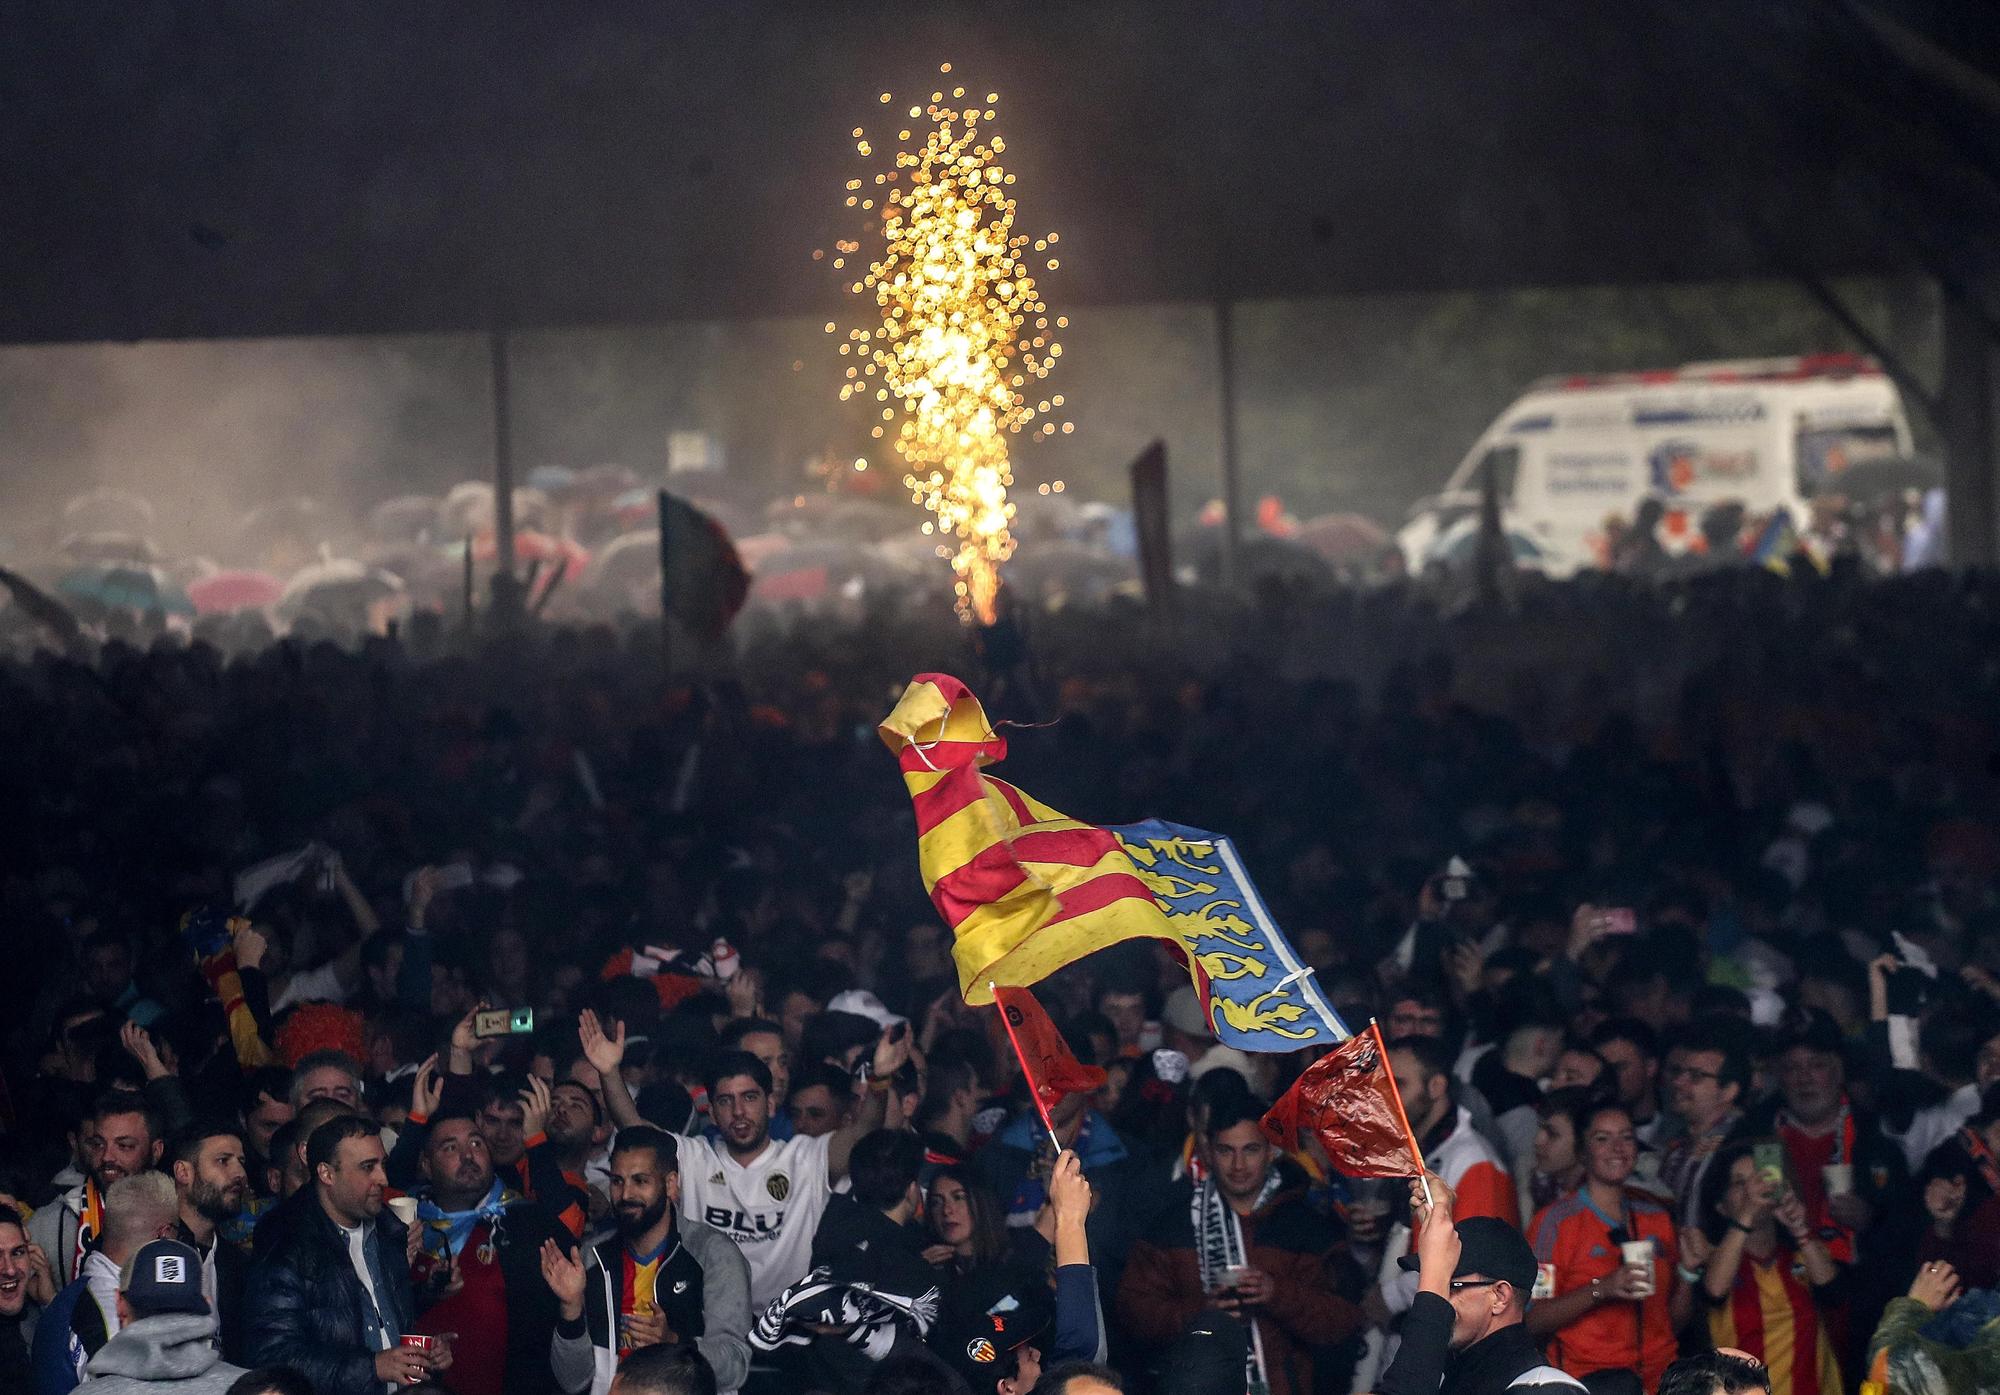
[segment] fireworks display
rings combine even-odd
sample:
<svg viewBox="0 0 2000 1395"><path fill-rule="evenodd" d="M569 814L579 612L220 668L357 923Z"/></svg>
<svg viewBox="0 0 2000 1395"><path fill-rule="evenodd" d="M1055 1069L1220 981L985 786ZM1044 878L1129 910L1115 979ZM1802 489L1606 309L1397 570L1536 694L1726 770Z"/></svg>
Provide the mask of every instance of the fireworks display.
<svg viewBox="0 0 2000 1395"><path fill-rule="evenodd" d="M1012 553L1009 438L1028 430L1033 438L1072 429L1055 419L1063 397L1031 399L1028 388L1046 377L1062 352L1052 333L1068 321L1050 316L1028 259L1056 271L1055 233L1036 239L1015 232L1014 175L1001 164L1005 141L989 133L999 94L975 101L963 87L941 87L899 121L889 163L848 181L845 203L864 218L863 236L875 251L866 271L845 281L849 292L873 306L864 323L848 328L837 350L845 359L840 399L868 403L880 416L870 435L882 440L891 426L911 496L936 517L923 528L957 542L938 549L953 565L960 616L991 622L1000 567ZM844 273L861 256L862 240L843 240L834 247L832 266ZM857 154L870 161L876 150L862 127L852 132ZM879 99L892 115L901 115L886 91Z"/></svg>

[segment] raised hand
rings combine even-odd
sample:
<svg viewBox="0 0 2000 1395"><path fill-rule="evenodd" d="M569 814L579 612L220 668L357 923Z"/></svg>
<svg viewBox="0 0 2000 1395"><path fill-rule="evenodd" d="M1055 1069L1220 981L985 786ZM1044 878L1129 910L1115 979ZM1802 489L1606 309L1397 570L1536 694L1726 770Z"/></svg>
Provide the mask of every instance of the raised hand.
<svg viewBox="0 0 2000 1395"><path fill-rule="evenodd" d="M626 1028L622 1021L614 1021L615 1033L607 1036L595 1011L587 1008L579 1014L579 1037L586 1060L601 1075L616 1074L621 1068L626 1046Z"/></svg>
<svg viewBox="0 0 2000 1395"><path fill-rule="evenodd" d="M537 1076L529 1074L527 1087L518 1093L523 1107L523 1125L524 1137L532 1138L544 1132L551 1101L550 1087Z"/></svg>
<svg viewBox="0 0 2000 1395"><path fill-rule="evenodd" d="M564 1320L573 1321L582 1314L584 1304L585 1278L583 1266L579 1259L567 1255L553 1239L544 1240L540 1253L541 1272L545 1282L557 1299Z"/></svg>
<svg viewBox="0 0 2000 1395"><path fill-rule="evenodd" d="M476 1030L476 1018L479 1013L490 1010L491 1005L482 1000L467 1011L454 1027L450 1041L451 1050L469 1054L478 1048L481 1041Z"/></svg>
<svg viewBox="0 0 2000 1395"><path fill-rule="evenodd" d="M45 1307L53 1302L60 1286L56 1279L52 1264L47 1254L39 1244L29 1242L28 1254L29 1275L25 1285L28 1296L35 1302Z"/></svg>
<svg viewBox="0 0 2000 1395"><path fill-rule="evenodd" d="M1089 1215L1092 1199L1092 1191L1075 1151L1065 1149L1057 1157L1047 1184L1047 1192L1057 1225L1061 1226L1068 1222L1081 1224Z"/></svg>
<svg viewBox="0 0 2000 1395"><path fill-rule="evenodd" d="M907 1023L888 1028L877 1041L871 1063L871 1078L885 1081L895 1074L910 1059L911 1039Z"/></svg>
<svg viewBox="0 0 2000 1395"><path fill-rule="evenodd" d="M436 1111L441 1100L443 1087L441 1078L438 1073L438 1057L434 1052L421 1063L413 1080L411 1113L428 1120Z"/></svg>
<svg viewBox="0 0 2000 1395"><path fill-rule="evenodd" d="M441 887L441 870L434 866L426 866L419 869L413 876L406 914L409 925L413 928L420 929L424 927L429 908Z"/></svg>
<svg viewBox="0 0 2000 1395"><path fill-rule="evenodd" d="M246 925L234 934L233 945L237 963L240 969L260 969L268 949L268 938L253 925Z"/></svg>
<svg viewBox="0 0 2000 1395"><path fill-rule="evenodd" d="M137 1023L129 1020L121 1027L120 1038L125 1051L141 1065L145 1078L149 1081L166 1077L172 1073L165 1064L149 1033Z"/></svg>
<svg viewBox="0 0 2000 1395"><path fill-rule="evenodd" d="M761 1017L764 1010L763 992L764 983L761 971L745 964L725 985L725 992L733 1016L737 1018Z"/></svg>
<svg viewBox="0 0 2000 1395"><path fill-rule="evenodd" d="M1941 1311L1951 1305L1960 1294L1961 1282L1953 1266L1944 1262L1930 1262L1920 1268L1907 1296L1936 1311Z"/></svg>

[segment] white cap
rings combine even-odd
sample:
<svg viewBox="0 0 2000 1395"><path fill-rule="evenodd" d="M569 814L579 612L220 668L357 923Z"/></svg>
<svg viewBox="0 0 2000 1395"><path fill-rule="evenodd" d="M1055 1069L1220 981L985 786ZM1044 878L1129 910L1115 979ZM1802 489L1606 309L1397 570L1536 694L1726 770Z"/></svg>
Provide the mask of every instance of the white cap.
<svg viewBox="0 0 2000 1395"><path fill-rule="evenodd" d="M877 996L870 991L857 989L843 992L834 996L827 1004L827 1010L846 1013L871 1019L880 1027L885 1028L909 1022L907 1018L890 1012Z"/></svg>

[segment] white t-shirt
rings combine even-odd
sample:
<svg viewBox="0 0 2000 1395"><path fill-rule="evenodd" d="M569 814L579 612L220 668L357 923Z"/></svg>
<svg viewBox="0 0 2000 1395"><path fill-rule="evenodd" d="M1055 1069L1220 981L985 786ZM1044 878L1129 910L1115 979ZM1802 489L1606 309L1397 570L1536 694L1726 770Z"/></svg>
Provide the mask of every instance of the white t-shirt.
<svg viewBox="0 0 2000 1395"><path fill-rule="evenodd" d="M688 1215L722 1232L737 1244L749 1264L753 1317L809 1272L812 1240L830 1194L827 1136L773 1141L747 1165L737 1164L722 1147L702 1137L678 1138L683 1210Z"/></svg>

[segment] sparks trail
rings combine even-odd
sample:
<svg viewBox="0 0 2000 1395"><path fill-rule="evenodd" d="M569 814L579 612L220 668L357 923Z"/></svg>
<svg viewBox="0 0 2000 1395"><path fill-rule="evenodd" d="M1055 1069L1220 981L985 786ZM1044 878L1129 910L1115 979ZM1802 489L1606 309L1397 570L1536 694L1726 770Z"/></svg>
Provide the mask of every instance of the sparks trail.
<svg viewBox="0 0 2000 1395"><path fill-rule="evenodd" d="M928 105L907 108L911 125L898 130L890 166L848 182L846 204L870 219L863 235L880 238L881 251L847 290L875 302L868 324L848 329L838 353L848 357L840 399L879 403L876 439L901 415L894 442L913 498L936 516L924 529L956 538L958 548L939 547L952 560L960 616L991 621L1000 565L1012 555L1009 438L1034 424L1036 437L1071 429L1050 419L1063 397L1031 402L1023 389L1048 375L1061 353L1029 256L1044 255L1046 270L1056 270L1055 233L1034 240L1015 231L1014 175L999 163L1006 143L984 129L995 118L996 92L977 102L959 87L931 92ZM835 245L834 268L843 271L862 246L857 239ZM853 132L857 154L871 158L875 148L859 126Z"/></svg>

